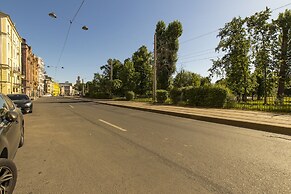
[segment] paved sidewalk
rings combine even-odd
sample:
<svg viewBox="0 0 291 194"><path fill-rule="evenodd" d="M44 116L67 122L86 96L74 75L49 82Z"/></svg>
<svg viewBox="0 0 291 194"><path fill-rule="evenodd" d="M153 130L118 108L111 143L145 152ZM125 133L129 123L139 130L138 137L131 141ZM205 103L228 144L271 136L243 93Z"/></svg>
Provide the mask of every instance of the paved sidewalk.
<svg viewBox="0 0 291 194"><path fill-rule="evenodd" d="M176 116L206 121L235 126L248 128L287 135L291 135L291 114L284 114L264 112L254 111L249 111L229 109L198 108L181 107L169 105L155 105L148 103L141 102L123 101L100 100L86 99L97 103L114 106L129 108L147 111Z"/></svg>

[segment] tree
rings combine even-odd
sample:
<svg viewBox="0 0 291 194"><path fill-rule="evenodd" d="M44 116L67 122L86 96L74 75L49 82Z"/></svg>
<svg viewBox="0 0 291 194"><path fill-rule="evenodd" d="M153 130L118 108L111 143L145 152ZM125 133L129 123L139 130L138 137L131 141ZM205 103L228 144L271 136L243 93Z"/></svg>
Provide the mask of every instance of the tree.
<svg viewBox="0 0 291 194"><path fill-rule="evenodd" d="M280 41L281 45L279 59L279 75L277 97L281 103L282 101L283 103L285 85L287 74L290 68L290 64L287 63L288 59L288 42L290 42L291 36L291 29L290 31L291 23L291 10L287 10L283 13L280 13L278 18L275 22L280 30Z"/></svg>
<svg viewBox="0 0 291 194"><path fill-rule="evenodd" d="M120 79L122 82L122 91L124 95L127 91L135 91L136 87L137 73L135 71L134 65L131 59L126 59L120 73Z"/></svg>
<svg viewBox="0 0 291 194"><path fill-rule="evenodd" d="M264 95L264 104L267 104L267 97L271 90L273 85L269 82L273 81L272 75L272 69L274 69L273 64L271 60L272 48L276 40L276 32L275 28L273 24L268 22L271 14L271 10L267 7L266 10L256 13L250 17L247 18L247 25L252 47L252 58L255 60L253 61L255 68L255 72L253 76L253 81L255 78L256 82L256 87L253 87L257 94L259 100Z"/></svg>
<svg viewBox="0 0 291 194"><path fill-rule="evenodd" d="M193 73L188 71L186 71L182 69L176 76L174 79L174 84L173 82L174 87L178 88L190 86L200 86L201 80L201 76L198 74Z"/></svg>
<svg viewBox="0 0 291 194"><path fill-rule="evenodd" d="M140 95L144 95L149 91L151 91L152 85L152 55L148 50L146 46L142 46L133 54L132 59L132 60L136 74L135 75L136 79L135 82L136 84L135 93Z"/></svg>
<svg viewBox="0 0 291 194"><path fill-rule="evenodd" d="M119 60L115 59L108 59L106 64L100 67L101 70L103 70L103 75L107 78L114 80L115 79L119 79L119 74L121 67L122 69L122 64Z"/></svg>
<svg viewBox="0 0 291 194"><path fill-rule="evenodd" d="M156 26L156 32L157 62L157 87L160 89L168 89L168 88L170 84L170 79L176 69L177 55L177 54L179 47L179 43L178 39L182 34L182 24L178 21L174 21L170 23L169 24L167 28L166 25L163 21L159 21Z"/></svg>
<svg viewBox="0 0 291 194"><path fill-rule="evenodd" d="M111 92L111 84L109 78L104 75L103 75L99 73L95 73L93 78L92 83L89 87L90 94L91 93L101 93L110 94Z"/></svg>
<svg viewBox="0 0 291 194"><path fill-rule="evenodd" d="M211 85L211 81L210 77L201 77L200 82L200 86L204 86Z"/></svg>
<svg viewBox="0 0 291 194"><path fill-rule="evenodd" d="M123 66L121 62L119 60L115 59L108 59L107 64L104 65L99 68L102 70L103 70L103 78L108 79L106 80L110 82L108 83L106 82L105 86L110 88L104 88L106 92L109 90L111 95L120 95L122 94L121 87L122 87L122 83L120 79L120 73Z"/></svg>
<svg viewBox="0 0 291 194"><path fill-rule="evenodd" d="M213 61L213 65L211 69L209 69L212 77L215 74L222 77L225 75L226 82L228 87L239 97L243 96L243 100L246 101L247 97L250 87L251 83L250 76L250 60L248 55L250 48L250 42L247 37L247 33L245 27L245 19L239 18L233 18L233 20L225 25L224 28L220 29L218 36L220 39L219 45L217 46L216 51L226 53L223 57Z"/></svg>

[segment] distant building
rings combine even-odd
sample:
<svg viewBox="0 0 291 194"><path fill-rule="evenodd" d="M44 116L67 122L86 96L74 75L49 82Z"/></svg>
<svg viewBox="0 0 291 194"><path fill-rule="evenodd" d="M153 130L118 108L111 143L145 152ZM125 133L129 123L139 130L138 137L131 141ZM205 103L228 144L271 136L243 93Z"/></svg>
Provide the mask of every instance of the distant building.
<svg viewBox="0 0 291 194"><path fill-rule="evenodd" d="M16 93L22 93L22 81L23 75L22 77L21 56L21 47L22 39L16 29L14 24L11 19L10 16L4 13L0 12L0 69L0 92L5 94Z"/></svg>
<svg viewBox="0 0 291 194"><path fill-rule="evenodd" d="M45 76L44 85L44 90L45 94L49 94L53 95L53 91L54 89L53 85L53 81L51 77L47 76Z"/></svg>
<svg viewBox="0 0 291 194"><path fill-rule="evenodd" d="M51 95L55 96L59 96L60 94L60 87L59 83L55 82L53 82L53 94Z"/></svg>
<svg viewBox="0 0 291 194"><path fill-rule="evenodd" d="M81 83L81 81L80 76L78 76L76 81L76 85L80 85Z"/></svg>
<svg viewBox="0 0 291 194"><path fill-rule="evenodd" d="M68 82L67 80L65 83L59 83L61 92L60 94L63 96L70 96L74 95L74 93L73 84Z"/></svg>
<svg viewBox="0 0 291 194"><path fill-rule="evenodd" d="M43 96L45 94L44 89L45 72L45 65L43 60L41 60L43 59L39 57L38 60L39 67L38 70L38 84L39 82L38 89L38 94L39 96Z"/></svg>
<svg viewBox="0 0 291 194"><path fill-rule="evenodd" d="M34 55L33 55L31 47L27 44L25 39L23 39L22 42L22 74L24 75L24 79L22 80L23 88L23 93L26 94L31 97L32 96L33 84L33 80L32 75L33 69Z"/></svg>

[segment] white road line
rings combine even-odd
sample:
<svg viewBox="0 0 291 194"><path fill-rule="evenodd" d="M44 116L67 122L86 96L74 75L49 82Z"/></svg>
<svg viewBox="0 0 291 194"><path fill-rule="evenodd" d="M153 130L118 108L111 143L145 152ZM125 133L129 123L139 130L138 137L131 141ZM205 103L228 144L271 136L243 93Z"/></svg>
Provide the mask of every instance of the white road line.
<svg viewBox="0 0 291 194"><path fill-rule="evenodd" d="M68 105L72 108L75 108L71 105Z"/></svg>
<svg viewBox="0 0 291 194"><path fill-rule="evenodd" d="M104 123L115 128L125 132L128 130L122 128L110 123L105 121L101 119L99 119L99 121Z"/></svg>

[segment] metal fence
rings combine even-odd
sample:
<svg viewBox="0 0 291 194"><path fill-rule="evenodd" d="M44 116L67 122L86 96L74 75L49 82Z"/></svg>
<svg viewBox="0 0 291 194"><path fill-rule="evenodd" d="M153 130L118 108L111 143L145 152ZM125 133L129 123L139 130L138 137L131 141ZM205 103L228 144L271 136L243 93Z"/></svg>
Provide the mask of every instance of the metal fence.
<svg viewBox="0 0 291 194"><path fill-rule="evenodd" d="M258 110L262 111L279 112L284 112L291 113L291 97L285 97L279 101L277 97L267 97L266 99L262 98L263 99L258 99L255 97L248 97L246 101L242 101L238 102L238 101L234 104L234 108L248 110Z"/></svg>

